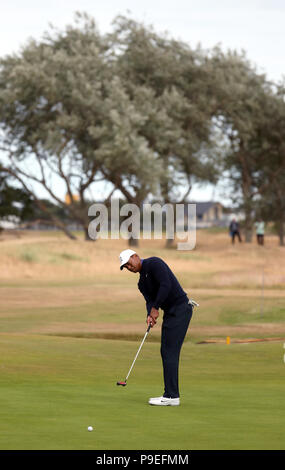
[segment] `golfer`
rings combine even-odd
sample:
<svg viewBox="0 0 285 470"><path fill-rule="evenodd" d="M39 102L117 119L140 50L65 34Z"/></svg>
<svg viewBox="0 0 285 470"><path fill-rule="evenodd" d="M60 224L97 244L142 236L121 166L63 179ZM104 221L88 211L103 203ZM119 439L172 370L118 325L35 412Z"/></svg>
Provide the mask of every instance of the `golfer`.
<svg viewBox="0 0 285 470"><path fill-rule="evenodd" d="M178 371L180 351L191 319L193 306L184 292L175 276L166 263L161 259L157 257L153 257L141 259L135 251L128 249L120 252L120 267L121 271L124 267L129 271L135 273L140 273L138 287L146 300L147 318L147 325L154 327L159 316L159 308L164 311L161 334L161 354L163 365L164 387L164 392L163 396L149 399L149 405L176 406L180 404L180 399L178 383Z"/></svg>

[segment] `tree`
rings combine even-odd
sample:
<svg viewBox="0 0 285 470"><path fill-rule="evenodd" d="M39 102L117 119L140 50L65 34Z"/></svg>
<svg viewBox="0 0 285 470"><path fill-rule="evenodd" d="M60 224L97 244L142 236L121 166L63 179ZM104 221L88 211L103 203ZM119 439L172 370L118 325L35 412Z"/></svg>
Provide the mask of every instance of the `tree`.
<svg viewBox="0 0 285 470"><path fill-rule="evenodd" d="M100 106L94 106L99 98L102 103L102 95L100 88L104 72L103 59L104 46L92 21L87 20L84 31L74 28L67 28L66 32L52 36L47 34L42 42L30 41L18 56L9 56L1 61L0 94L1 149L10 159L4 170L18 180L42 210L49 211L39 199L36 192L36 184L41 185L53 201L65 209L75 221L81 224L88 239L88 220L85 194L90 185L94 182L100 165L95 158L96 149L86 145L89 136L87 124L92 118L100 122ZM58 196L51 178L57 176L70 198L70 204L66 204L64 199ZM76 238L69 231L65 224L51 214L52 221L71 238ZM87 77L93 78L94 87L88 82ZM79 201L75 200L74 194L79 195Z"/></svg>
<svg viewBox="0 0 285 470"><path fill-rule="evenodd" d="M118 188L127 199L140 204L153 186L159 167L153 152L139 131L142 123L148 118L136 106L128 96L118 76L116 66L108 42L98 32L93 19L85 15L78 15L77 20L78 26L67 27L66 31L53 34L46 34L42 42L31 41L25 47L20 55L9 56L1 61L0 94L1 148L9 158L9 164L5 167L6 172L14 176L33 197L39 203L35 188L37 183L43 187L54 202L64 208L74 220L81 224L88 240L88 229L89 221L86 194L92 184L101 180L109 180L114 186L113 191ZM55 192L54 175L64 186L70 201L69 205ZM63 222L55 221L58 227L62 228L69 237L74 238Z"/></svg>
<svg viewBox="0 0 285 470"><path fill-rule="evenodd" d="M223 161L234 191L245 214L246 240L250 241L255 199L265 193L265 186L259 183L263 171L265 180L270 178L261 165L262 159L258 150L262 142L261 133L268 123L262 121L264 103L273 98L274 93L265 76L257 73L245 56L230 52L225 54L218 48L208 52L199 48L192 50L187 44L155 33L152 29L127 18L117 17L113 32L104 36L100 34L92 18L84 14L77 14L76 24L61 31L46 33L40 42L32 40L17 54L5 57L0 62L0 150L5 153L7 164L2 161L2 169L17 180L39 208L47 214L56 226L62 229L70 238L75 237L68 229L67 220L74 220L81 225L88 240L90 189L98 181L108 181L113 186L107 201L115 190L119 190L127 202L141 206L150 195L164 203L186 202L194 182L216 182L220 176L220 156L224 141L229 144ZM38 185L47 192L47 197L68 216L63 219L38 197ZM69 203L57 192L57 184L68 195ZM274 147L274 136L266 133L267 145ZM283 139L282 129L277 124L279 135Z"/></svg>
<svg viewBox="0 0 285 470"><path fill-rule="evenodd" d="M215 66L216 82L220 82L222 86L217 89L217 99L220 104L216 114L216 120L228 142L228 150L224 159L224 169L228 175L231 187L233 200L245 214L244 226L246 243L252 240L252 231L255 200L259 192L257 176L260 163L256 149L261 145L257 132L263 115L264 104L266 97L272 95L271 85L263 74L258 74L255 69L246 58L244 54L240 55L231 52L224 54L218 48L214 50L212 61Z"/></svg>
<svg viewBox="0 0 285 470"><path fill-rule="evenodd" d="M256 130L257 137L255 146L257 166L256 171L257 186L260 197L259 204L261 213L265 219L274 222L275 227L279 236L280 245L285 246L285 194L284 190L285 184L285 83L282 83L274 88L274 93L267 95L263 102L263 113L259 120L259 124Z"/></svg>
<svg viewBox="0 0 285 470"><path fill-rule="evenodd" d="M123 18L118 18L114 34L103 36L99 34L93 19L85 15L77 15L77 26L68 26L64 32L47 33L41 42L30 41L19 55L9 56L1 61L0 96L1 148L10 159L6 171L15 177L37 201L36 185L41 185L55 203L67 210L71 217L83 226L87 239L89 220L87 214L86 193L94 182L104 179L113 184L113 190L119 189L128 202L135 203L140 207L148 195L157 193L159 188L163 202L168 202L176 196L173 190L181 181L188 184L183 199L189 194L193 178L206 180L213 175L210 159L200 157L201 144L207 144L211 122L207 99L202 96L205 90L200 77L206 75L202 70L199 51L193 52L184 44L159 37L143 26ZM65 188L70 200L68 207L54 189L54 175ZM68 236L72 237L64 223L56 222Z"/></svg>
<svg viewBox="0 0 285 470"><path fill-rule="evenodd" d="M141 131L146 122L151 119L150 114L154 112L155 104L147 107L145 103L151 103L151 95L148 89L141 88L132 99L126 91L125 85L119 77L115 77L110 81L107 99L104 104L107 118L105 122L105 137L97 154L101 164L101 171L106 180L113 184L114 189L118 189L129 204L134 204L140 208L150 193L156 193L159 179L162 174L162 168L158 157L149 146L147 139L143 136ZM128 239L130 244L135 246L139 241L133 236Z"/></svg>
<svg viewBox="0 0 285 470"><path fill-rule="evenodd" d="M186 44L155 33L151 28L124 17L118 16L115 22L115 31L109 36L118 64L118 71L131 100L140 104L147 118L142 121L140 133L153 151L161 165L162 171L159 182L160 197L163 203L185 202L195 181L217 181L217 161L212 138L212 118L214 111L214 95L208 94L212 79L209 74L207 56L199 49L194 51ZM178 195L177 186L185 186L184 195ZM212 151L209 157L209 147Z"/></svg>

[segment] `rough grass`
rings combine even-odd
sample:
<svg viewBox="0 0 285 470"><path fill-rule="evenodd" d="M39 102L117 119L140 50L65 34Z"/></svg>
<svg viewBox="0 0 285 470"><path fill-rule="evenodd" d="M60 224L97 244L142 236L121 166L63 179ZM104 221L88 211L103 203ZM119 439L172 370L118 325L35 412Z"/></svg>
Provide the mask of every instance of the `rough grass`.
<svg viewBox="0 0 285 470"><path fill-rule="evenodd" d="M125 240L100 240L96 242L72 241L57 232L48 233L24 232L20 238L2 240L0 246L0 293L1 297L0 314L2 332L26 332L47 334L80 335L140 335L145 327L145 303L137 288L138 276L125 271L121 272L118 267L118 253L128 245ZM232 246L223 230L212 233L208 231L197 231L197 248L190 252L164 249L164 241L156 240L140 241L139 253L143 257L160 256L168 262L188 294L200 303L200 307L196 309L191 324L191 337L193 341L228 335L238 338L285 335L284 321L285 305L285 249L278 246L276 237L267 237L265 247L244 244ZM161 321L151 333L158 339ZM261 287L264 272L264 288Z"/></svg>
<svg viewBox="0 0 285 470"><path fill-rule="evenodd" d="M285 249L278 246L278 239L273 236L267 237L265 247L258 247L255 243L231 246L228 236L224 232L212 233L200 230L197 234L197 245L195 250L188 252L178 251L174 249L168 250L164 247L165 242L160 240L140 240L139 254L146 257L154 255L163 257L183 281L191 288L240 288L245 289L261 287L263 269L266 288L284 288L285 278ZM123 240L100 240L96 242L74 241L69 240L60 234L51 236L49 232L45 238L44 233L36 234L23 232L20 239L5 239L0 242L1 281L32 280L36 281L43 280L47 281L62 280L70 281L107 280L112 276L112 281L122 283L126 277L125 272L121 273L118 269L118 253L127 247L127 242Z"/></svg>

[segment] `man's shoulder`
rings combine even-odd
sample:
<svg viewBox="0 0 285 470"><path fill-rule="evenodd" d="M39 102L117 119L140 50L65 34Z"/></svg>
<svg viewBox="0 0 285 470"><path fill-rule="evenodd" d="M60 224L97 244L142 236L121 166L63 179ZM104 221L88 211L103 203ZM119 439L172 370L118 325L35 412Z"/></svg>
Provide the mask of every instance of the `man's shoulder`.
<svg viewBox="0 0 285 470"><path fill-rule="evenodd" d="M167 263L161 258L154 256L147 258L144 259L144 264L145 268L152 269L152 268L154 269L161 266L165 266L168 267Z"/></svg>
<svg viewBox="0 0 285 470"><path fill-rule="evenodd" d="M165 265L165 263L161 258L154 256L147 258L144 259L144 262L149 265L154 264L164 263Z"/></svg>

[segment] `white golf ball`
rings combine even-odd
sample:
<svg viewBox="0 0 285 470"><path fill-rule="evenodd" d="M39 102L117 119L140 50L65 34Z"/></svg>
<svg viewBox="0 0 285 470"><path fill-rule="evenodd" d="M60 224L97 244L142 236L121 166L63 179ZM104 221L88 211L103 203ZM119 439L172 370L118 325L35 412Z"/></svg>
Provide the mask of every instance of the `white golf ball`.
<svg viewBox="0 0 285 470"><path fill-rule="evenodd" d="M93 427L91 426L89 426L88 429L88 431L91 431L89 432L93 431Z"/></svg>

